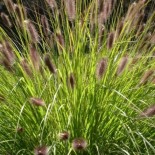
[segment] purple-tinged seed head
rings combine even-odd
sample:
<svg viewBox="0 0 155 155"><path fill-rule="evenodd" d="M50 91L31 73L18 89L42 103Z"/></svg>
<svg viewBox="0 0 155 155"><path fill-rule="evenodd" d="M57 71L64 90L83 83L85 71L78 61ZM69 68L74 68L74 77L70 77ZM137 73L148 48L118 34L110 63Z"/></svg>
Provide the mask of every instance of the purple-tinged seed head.
<svg viewBox="0 0 155 155"><path fill-rule="evenodd" d="M33 21L27 20L23 21L25 22L27 30L31 40L31 42L35 43L39 42L39 35L33 23L31 22Z"/></svg>
<svg viewBox="0 0 155 155"><path fill-rule="evenodd" d="M154 72L154 70L150 69L151 70L147 70L143 75L141 79L139 84L141 85L146 84L149 79Z"/></svg>
<svg viewBox="0 0 155 155"><path fill-rule="evenodd" d="M69 86L73 89L75 86L75 78L73 73L70 73L69 77L68 78L68 82Z"/></svg>
<svg viewBox="0 0 155 155"><path fill-rule="evenodd" d="M14 4L12 0L6 0L4 1L8 11L10 13L14 12Z"/></svg>
<svg viewBox="0 0 155 155"><path fill-rule="evenodd" d="M66 10L69 20L71 21L75 20L76 15L75 4L75 0L66 0L64 1L65 3Z"/></svg>
<svg viewBox="0 0 155 155"><path fill-rule="evenodd" d="M144 110L140 115L140 117L151 117L155 115L155 105L151 105L151 106Z"/></svg>
<svg viewBox="0 0 155 155"><path fill-rule="evenodd" d="M73 140L72 144L72 148L76 151L81 151L86 149L87 147L87 141L83 138L77 138Z"/></svg>
<svg viewBox="0 0 155 155"><path fill-rule="evenodd" d="M55 0L46 0L47 4L49 5L52 10L56 8L57 8L57 4Z"/></svg>
<svg viewBox="0 0 155 155"><path fill-rule="evenodd" d="M30 49L30 57L34 67L38 72L40 69L40 58L39 54L37 50L34 46L31 46Z"/></svg>
<svg viewBox="0 0 155 155"><path fill-rule="evenodd" d="M17 133L23 133L24 129L25 128L19 127L17 129Z"/></svg>
<svg viewBox="0 0 155 155"><path fill-rule="evenodd" d="M65 131L62 132L61 131L58 135L58 138L63 141L64 141L68 140L70 136L69 132Z"/></svg>
<svg viewBox="0 0 155 155"><path fill-rule="evenodd" d="M48 155L48 151L49 153L48 148L47 146L38 146L40 147L36 147L34 150L34 155Z"/></svg>
<svg viewBox="0 0 155 155"><path fill-rule="evenodd" d="M52 62L51 62L49 54L46 54L44 58L45 65L46 65L51 73L54 74L56 73L56 69Z"/></svg>
<svg viewBox="0 0 155 155"><path fill-rule="evenodd" d="M113 45L115 37L115 32L110 32L108 36L107 43L107 48L110 49L114 46Z"/></svg>
<svg viewBox="0 0 155 155"><path fill-rule="evenodd" d="M43 31L45 36L48 37L50 33L50 29L47 17L45 15L41 15L41 22Z"/></svg>
<svg viewBox="0 0 155 155"><path fill-rule="evenodd" d="M9 16L2 12L1 15L2 20L4 25L7 27L11 28L12 26L11 22L9 18Z"/></svg>
<svg viewBox="0 0 155 155"><path fill-rule="evenodd" d="M99 79L101 79L103 76L107 68L107 59L106 58L102 58L98 63L96 69L96 77Z"/></svg>
<svg viewBox="0 0 155 155"><path fill-rule="evenodd" d="M40 106L45 106L45 102L40 98L32 97L31 96L30 101L33 105Z"/></svg>
<svg viewBox="0 0 155 155"><path fill-rule="evenodd" d="M20 63L22 68L27 75L31 77L32 77L32 72L28 63L26 59L22 59Z"/></svg>
<svg viewBox="0 0 155 155"><path fill-rule="evenodd" d="M129 59L127 55L123 57L122 57L118 65L117 71L117 75L120 75L124 70L127 64Z"/></svg>

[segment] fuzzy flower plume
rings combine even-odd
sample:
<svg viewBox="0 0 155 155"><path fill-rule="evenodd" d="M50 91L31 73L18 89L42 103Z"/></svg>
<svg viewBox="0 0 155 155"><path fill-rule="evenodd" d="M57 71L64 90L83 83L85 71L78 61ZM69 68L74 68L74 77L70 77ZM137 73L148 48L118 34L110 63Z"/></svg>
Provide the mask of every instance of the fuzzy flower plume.
<svg viewBox="0 0 155 155"><path fill-rule="evenodd" d="M40 147L36 147L34 150L34 155L49 155L48 151L49 153L48 148L49 147L43 146L38 146Z"/></svg>
<svg viewBox="0 0 155 155"><path fill-rule="evenodd" d="M45 106L45 103L42 99L34 97L32 97L31 96L30 101L33 105L40 106Z"/></svg>
<svg viewBox="0 0 155 155"><path fill-rule="evenodd" d="M107 59L106 58L102 58L98 63L96 69L96 77L99 79L101 79L103 76L106 70L107 66Z"/></svg>
<svg viewBox="0 0 155 155"><path fill-rule="evenodd" d="M77 138L73 140L72 144L72 148L76 151L81 151L86 149L87 147L87 143L85 139L81 138Z"/></svg>

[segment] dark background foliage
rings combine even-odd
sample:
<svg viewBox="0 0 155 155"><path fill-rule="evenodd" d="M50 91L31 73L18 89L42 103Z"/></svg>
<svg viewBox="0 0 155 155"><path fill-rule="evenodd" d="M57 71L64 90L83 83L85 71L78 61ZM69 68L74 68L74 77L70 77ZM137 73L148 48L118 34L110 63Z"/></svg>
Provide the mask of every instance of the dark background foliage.
<svg viewBox="0 0 155 155"><path fill-rule="evenodd" d="M40 15L41 14L47 15L46 10L47 5L46 4L46 0L21 0L21 1L24 5L25 6L28 17L30 19L34 21L36 20L36 14L35 14L37 11ZM115 9L113 10L115 10L121 7L121 11L122 15L121 16L123 17L127 10L130 4L136 0L116 0ZM147 19L151 14L155 7L155 1L153 0L146 0L147 4L145 11L145 16L143 22L145 23ZM4 23L3 22L0 17L0 26L4 29L5 29L8 35L14 40L18 42L17 39L18 38L14 39L13 38L14 35L11 35L10 30L10 28L5 27ZM5 12L7 14L9 14L7 10L5 5L4 4L4 0L0 0L0 13ZM84 0L86 1L81 1L87 5L93 0ZM57 0L58 7L60 7L61 3L64 0ZM14 27L11 28L12 32L16 33L16 31ZM115 16L115 11L111 16L111 18L114 16ZM18 2L16 1L18 0L13 0L14 3ZM111 19L110 19L108 20L110 21L109 24L111 21ZM84 5L82 7L84 10ZM118 18L117 20L119 20ZM35 13L34 12L35 10Z"/></svg>

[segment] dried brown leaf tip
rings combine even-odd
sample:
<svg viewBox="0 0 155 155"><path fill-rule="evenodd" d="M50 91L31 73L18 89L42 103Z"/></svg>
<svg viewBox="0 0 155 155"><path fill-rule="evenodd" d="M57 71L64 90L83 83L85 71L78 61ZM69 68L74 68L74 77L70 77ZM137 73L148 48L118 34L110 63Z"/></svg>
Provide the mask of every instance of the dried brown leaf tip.
<svg viewBox="0 0 155 155"><path fill-rule="evenodd" d="M48 147L46 146L41 146L34 149L34 155L48 155L49 153L48 154L49 150L48 152Z"/></svg>
<svg viewBox="0 0 155 155"><path fill-rule="evenodd" d="M12 28L11 20L10 22L9 16L4 13L1 13L1 16L3 23L5 26L10 28L11 26Z"/></svg>
<svg viewBox="0 0 155 155"><path fill-rule="evenodd" d="M120 75L124 70L127 65L129 59L128 56L123 56L125 57L122 57L118 65L117 71L117 75Z"/></svg>
<svg viewBox="0 0 155 155"><path fill-rule="evenodd" d="M58 134L59 141L60 140L65 141L69 139L70 135L69 132L65 131L61 132Z"/></svg>
<svg viewBox="0 0 155 155"><path fill-rule="evenodd" d="M72 144L72 148L76 151L81 151L86 149L87 147L87 141L83 138L77 138L73 140Z"/></svg>
<svg viewBox="0 0 155 155"><path fill-rule="evenodd" d="M40 69L40 58L39 54L37 50L34 46L31 46L30 49L30 57L33 65L36 70L39 71Z"/></svg>
<svg viewBox="0 0 155 155"><path fill-rule="evenodd" d="M107 48L110 49L114 46L113 45L115 37L115 32L110 32L108 36L107 43Z"/></svg>
<svg viewBox="0 0 155 155"><path fill-rule="evenodd" d="M64 1L65 3L66 10L69 20L71 21L75 20L76 15L75 6L75 0L66 0Z"/></svg>
<svg viewBox="0 0 155 155"><path fill-rule="evenodd" d="M106 58L102 58L98 63L96 69L96 77L99 79L101 79L103 76L107 68L107 59Z"/></svg>
<svg viewBox="0 0 155 155"><path fill-rule="evenodd" d="M71 86L72 90L75 86L75 78L73 73L70 73L69 77L68 78L68 84L70 88Z"/></svg>
<svg viewBox="0 0 155 155"><path fill-rule="evenodd" d="M39 35L33 23L29 20L25 20L24 22L25 22L28 33L30 37L32 43L36 43L39 42Z"/></svg>
<svg viewBox="0 0 155 155"><path fill-rule="evenodd" d="M139 84L142 85L142 84L146 84L149 79L151 76L152 74L153 76L154 70L149 69L151 70L146 71L143 75L141 79Z"/></svg>
<svg viewBox="0 0 155 155"><path fill-rule="evenodd" d="M45 64L48 68L51 73L54 74L56 73L56 69L53 63L51 62L49 54L46 54L44 60Z"/></svg>
<svg viewBox="0 0 155 155"><path fill-rule="evenodd" d="M45 102L40 98L32 97L31 96L30 101L33 105L40 106L45 106Z"/></svg>
<svg viewBox="0 0 155 155"><path fill-rule="evenodd" d="M155 115L155 105L153 105L143 111L140 115L140 117L151 117Z"/></svg>

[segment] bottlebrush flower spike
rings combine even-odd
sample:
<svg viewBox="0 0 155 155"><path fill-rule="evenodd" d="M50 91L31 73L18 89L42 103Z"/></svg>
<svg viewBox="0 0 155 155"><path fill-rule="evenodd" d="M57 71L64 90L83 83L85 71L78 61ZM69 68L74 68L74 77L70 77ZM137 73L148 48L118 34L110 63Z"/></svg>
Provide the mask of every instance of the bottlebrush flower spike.
<svg viewBox="0 0 155 155"><path fill-rule="evenodd" d="M66 0L64 1L65 3L66 10L69 20L71 21L75 20L76 13L75 8L75 0Z"/></svg>
<svg viewBox="0 0 155 155"><path fill-rule="evenodd" d="M99 26L99 46L102 46L103 36L104 38L105 27L106 26L103 25Z"/></svg>
<svg viewBox="0 0 155 155"><path fill-rule="evenodd" d="M140 36L144 30L146 25L147 24L140 24L140 25L136 33L136 37Z"/></svg>
<svg viewBox="0 0 155 155"><path fill-rule="evenodd" d="M56 40L58 44L58 46L59 44L61 48L64 48L65 44L64 38L62 34L60 33L56 33Z"/></svg>
<svg viewBox="0 0 155 155"><path fill-rule="evenodd" d="M48 68L51 73L55 74L56 72L56 68L55 67L50 60L50 58L49 54L46 54L44 60L45 64Z"/></svg>
<svg viewBox="0 0 155 155"><path fill-rule="evenodd" d="M40 147L35 148L34 153L34 155L48 155L49 154L48 151L48 147L44 146L40 146Z"/></svg>
<svg viewBox="0 0 155 155"><path fill-rule="evenodd" d="M117 40L120 35L123 29L124 25L124 18L120 20L117 25L116 30L116 35L115 37Z"/></svg>
<svg viewBox="0 0 155 155"><path fill-rule="evenodd" d="M17 133L23 133L24 129L22 127L18 127L17 129Z"/></svg>
<svg viewBox="0 0 155 155"><path fill-rule="evenodd" d="M141 79L139 84L142 85L142 84L146 84L146 83L151 76L154 72L153 70L149 70L145 72Z"/></svg>
<svg viewBox="0 0 155 155"><path fill-rule="evenodd" d="M22 59L24 60L21 60L20 65L21 63L21 66L27 75L31 77L32 75L32 71L31 73L30 67L26 59Z"/></svg>
<svg viewBox="0 0 155 155"><path fill-rule="evenodd" d="M75 86L75 78L73 73L71 73L68 78L68 82L69 86L73 89Z"/></svg>
<svg viewBox="0 0 155 155"><path fill-rule="evenodd" d="M12 26L12 25L8 16L9 15L4 14L6 13L1 13L1 17L3 21L3 24L8 27L11 28Z"/></svg>
<svg viewBox="0 0 155 155"><path fill-rule="evenodd" d="M74 139L72 143L72 147L75 151L79 151L84 150L87 148L87 143L85 139L81 138L77 138L75 139Z"/></svg>
<svg viewBox="0 0 155 155"><path fill-rule="evenodd" d="M117 75L120 75L123 71L125 68L128 62L128 56L123 56L125 57L122 57L118 66L117 71Z"/></svg>
<svg viewBox="0 0 155 155"><path fill-rule="evenodd" d="M22 6L15 4L14 3L14 8L17 19L18 23L21 25L23 22L23 18L25 18L26 14L25 8L22 7Z"/></svg>
<svg viewBox="0 0 155 155"><path fill-rule="evenodd" d="M143 111L140 115L140 117L151 117L155 115L155 105L153 105Z"/></svg>
<svg viewBox="0 0 155 155"><path fill-rule="evenodd" d="M42 99L34 97L31 97L30 100L31 103L37 106L45 106L45 103Z"/></svg>
<svg viewBox="0 0 155 155"><path fill-rule="evenodd" d="M43 31L45 36L48 37L50 33L50 29L48 21L46 16L44 15L42 15L41 18L41 22Z"/></svg>
<svg viewBox="0 0 155 155"><path fill-rule="evenodd" d="M65 131L60 133L59 132L58 137L59 139L64 141L68 140L70 135L69 132Z"/></svg>
<svg viewBox="0 0 155 155"><path fill-rule="evenodd" d="M46 0L47 3L53 11L54 8L57 8L57 4L55 0Z"/></svg>
<svg viewBox="0 0 155 155"><path fill-rule="evenodd" d="M5 58L4 58L1 63L2 63L2 64L7 70L12 72L13 70L12 71L12 66L9 61Z"/></svg>
<svg viewBox="0 0 155 155"><path fill-rule="evenodd" d="M26 25L27 30L32 42L35 43L39 42L39 35L35 27L31 21L29 20L28 20L23 21L27 24Z"/></svg>
<svg viewBox="0 0 155 155"><path fill-rule="evenodd" d="M153 83L155 86L155 75L152 79L151 83L152 81L152 85Z"/></svg>
<svg viewBox="0 0 155 155"><path fill-rule="evenodd" d="M5 101L5 99L4 95L0 94L0 101Z"/></svg>
<svg viewBox="0 0 155 155"><path fill-rule="evenodd" d="M30 57L34 67L38 72L40 68L40 57L38 52L34 46L31 46L30 49Z"/></svg>
<svg viewBox="0 0 155 155"><path fill-rule="evenodd" d="M11 13L14 12L14 4L12 0L6 0L4 1L8 11Z"/></svg>
<svg viewBox="0 0 155 155"><path fill-rule="evenodd" d="M10 70L12 66L15 61L15 56L13 52L13 50L9 42L7 41L5 41L2 46L3 48L2 49L2 53L4 57L3 61L3 65L8 69Z"/></svg>
<svg viewBox="0 0 155 155"><path fill-rule="evenodd" d="M107 66L107 59L106 58L102 58L98 63L96 69L96 77L99 79L101 79L103 76L106 70Z"/></svg>
<svg viewBox="0 0 155 155"><path fill-rule="evenodd" d="M101 25L105 23L109 17L112 12L113 8L115 4L115 0L104 0L103 2L103 0L97 3L99 3L99 11L98 20L98 24Z"/></svg>
<svg viewBox="0 0 155 155"><path fill-rule="evenodd" d="M114 42L115 34L116 33L112 32L110 34L109 32L107 43L107 48L110 49L112 48Z"/></svg>

